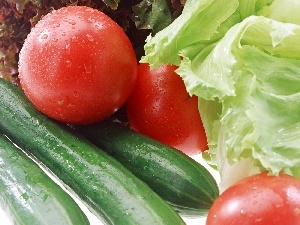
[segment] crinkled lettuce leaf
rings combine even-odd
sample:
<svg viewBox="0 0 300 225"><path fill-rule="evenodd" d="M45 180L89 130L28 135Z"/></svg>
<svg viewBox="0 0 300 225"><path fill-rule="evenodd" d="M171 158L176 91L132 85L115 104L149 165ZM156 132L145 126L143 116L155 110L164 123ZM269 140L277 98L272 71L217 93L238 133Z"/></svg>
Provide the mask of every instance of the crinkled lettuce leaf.
<svg viewBox="0 0 300 225"><path fill-rule="evenodd" d="M285 22L292 23L300 25L300 12L299 14L300 8L300 1L298 0L274 0L270 6L268 7L264 7L259 14L264 16L281 22Z"/></svg>
<svg viewBox="0 0 300 225"><path fill-rule="evenodd" d="M266 170L274 174L281 172L286 172L299 177L300 161L300 61L300 26L289 23L283 23L264 17L250 16L230 29L223 39L219 41L204 61L195 57L192 61L186 58L177 72L182 76L190 93L199 96L199 109L207 133L210 149L209 153L216 161L221 177L220 188L226 188L237 180L256 172Z"/></svg>
<svg viewBox="0 0 300 225"><path fill-rule="evenodd" d="M258 1L237 1L231 0L227 2L216 0L195 1L191 0L186 3L187 8L172 24L152 37L148 37L145 48L146 54L141 61L150 63L153 68L164 63L170 63L179 65L177 72L183 79L190 94L197 95L199 99L199 110L206 131L209 144L209 151L203 154L204 158L215 164L219 170L221 179L220 188L224 190L238 180L246 176L266 170L273 174L281 172L288 173L300 178L300 40L299 2L290 0ZM286 5L282 2L293 4L287 7L290 11L283 10L281 14L279 9Z"/></svg>
<svg viewBox="0 0 300 225"><path fill-rule="evenodd" d="M261 11L264 6L268 6L273 0L200 0L187 0L181 14L174 22L164 29L153 36L148 36L145 46L145 55L140 62L148 62L153 69L164 63L179 65L181 61L180 53L184 51L188 53L188 57L192 57L200 52L206 52L210 45L219 41L232 26L250 15L255 15Z"/></svg>

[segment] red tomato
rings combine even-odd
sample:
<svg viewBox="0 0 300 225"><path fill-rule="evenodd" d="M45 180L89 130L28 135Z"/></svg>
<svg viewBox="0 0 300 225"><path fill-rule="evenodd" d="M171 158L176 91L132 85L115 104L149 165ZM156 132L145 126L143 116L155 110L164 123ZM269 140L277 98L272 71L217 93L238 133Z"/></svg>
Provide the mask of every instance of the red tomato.
<svg viewBox="0 0 300 225"><path fill-rule="evenodd" d="M138 70L138 76L136 85L132 93L127 102L126 106L128 119L133 129L180 150L188 155L193 155L199 153L207 149L207 140L198 109L198 100L196 96L190 96L187 92L183 81L179 75L173 71L178 67L170 65L164 65L151 71L148 64L140 64Z"/></svg>
<svg viewBox="0 0 300 225"><path fill-rule="evenodd" d="M291 176L282 174L278 176L269 176L266 172L259 174L250 176L240 181L223 192L217 199L212 206L208 214L206 225L288 225L300 225L300 180Z"/></svg>
<svg viewBox="0 0 300 225"><path fill-rule="evenodd" d="M95 123L108 117L123 105L132 91L136 80L137 66L137 60L132 45L123 30L110 18L98 10L82 6L70 6L56 10L42 18L32 30L28 36L20 53L19 65L20 81L25 93L34 105L42 112L55 119L66 123L79 124Z"/></svg>

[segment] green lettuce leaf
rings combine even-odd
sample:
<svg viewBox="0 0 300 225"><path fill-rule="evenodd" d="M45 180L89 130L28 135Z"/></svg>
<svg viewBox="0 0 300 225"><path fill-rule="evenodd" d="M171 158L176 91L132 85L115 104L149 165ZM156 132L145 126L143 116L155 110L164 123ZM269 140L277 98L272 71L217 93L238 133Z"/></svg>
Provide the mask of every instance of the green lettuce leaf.
<svg viewBox="0 0 300 225"><path fill-rule="evenodd" d="M157 67L164 63L179 65L181 61L180 53L184 51L187 47L187 52L192 55L188 55L188 57L193 57L193 53L206 52L210 45L219 41L232 26L250 15L256 15L264 6L268 6L273 0L230 0L226 1L220 0L187 0L181 15L171 24L154 36L148 36L145 46L145 55L140 62L148 62L152 68ZM193 48L197 51L192 52Z"/></svg>
<svg viewBox="0 0 300 225"><path fill-rule="evenodd" d="M261 10L260 15L282 22L285 22L292 23L300 25L300 12L299 14L300 8L300 1L298 0L275 0L272 3L269 7L265 7Z"/></svg>
<svg viewBox="0 0 300 225"><path fill-rule="evenodd" d="M221 187L225 188L237 180L256 172L266 170L274 174L281 172L286 172L299 177L300 161L300 84L300 26L293 24L283 23L263 17L251 16L231 28L224 37L204 60L195 58L191 61L185 58L177 72L182 76L190 93L199 96L199 109L207 134L210 148L209 152L216 161L221 177ZM229 176L228 174L235 174L235 178ZM234 173L238 169L239 177ZM241 165L247 168L242 171ZM240 162L244 159L251 159L246 161ZM239 166L233 164L237 162Z"/></svg>

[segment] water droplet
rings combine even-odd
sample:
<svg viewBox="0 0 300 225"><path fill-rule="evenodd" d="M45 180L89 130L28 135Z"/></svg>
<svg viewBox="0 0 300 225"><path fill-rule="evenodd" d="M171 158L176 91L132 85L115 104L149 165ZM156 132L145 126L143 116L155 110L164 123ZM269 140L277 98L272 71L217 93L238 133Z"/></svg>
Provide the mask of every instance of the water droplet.
<svg viewBox="0 0 300 225"><path fill-rule="evenodd" d="M77 42L78 40L76 36L72 36L71 38L73 42Z"/></svg>
<svg viewBox="0 0 300 225"><path fill-rule="evenodd" d="M84 64L85 73L91 73L92 71L91 65L89 64Z"/></svg>
<svg viewBox="0 0 300 225"><path fill-rule="evenodd" d="M72 25L76 25L76 23L73 19L67 18L63 18L63 21L68 23Z"/></svg>
<svg viewBox="0 0 300 225"><path fill-rule="evenodd" d="M87 18L88 22L93 23L95 22L95 19L93 18L88 18L88 20Z"/></svg>
<svg viewBox="0 0 300 225"><path fill-rule="evenodd" d="M56 23L53 24L54 29L56 27L60 27L60 24Z"/></svg>
<svg viewBox="0 0 300 225"><path fill-rule="evenodd" d="M69 54L70 54L70 44L66 44L65 48L66 46L66 53Z"/></svg>
<svg viewBox="0 0 300 225"><path fill-rule="evenodd" d="M84 11L89 12L94 12L94 9L90 8L88 8Z"/></svg>
<svg viewBox="0 0 300 225"><path fill-rule="evenodd" d="M257 218L256 217L255 222L261 222L262 220L262 218Z"/></svg>
<svg viewBox="0 0 300 225"><path fill-rule="evenodd" d="M48 38L48 34L44 34L46 33L42 34L41 39L45 39L44 40Z"/></svg>
<svg viewBox="0 0 300 225"><path fill-rule="evenodd" d="M78 97L79 95L78 91L74 91L73 93L74 97Z"/></svg>
<svg viewBox="0 0 300 225"><path fill-rule="evenodd" d="M86 36L89 41L93 42L94 41L94 37L91 35L87 34Z"/></svg>
<svg viewBox="0 0 300 225"><path fill-rule="evenodd" d="M64 32L63 31L61 35L63 36L66 36L66 33Z"/></svg>
<svg viewBox="0 0 300 225"><path fill-rule="evenodd" d="M99 23L95 23L94 26L96 29L100 29L104 26L103 25Z"/></svg>
<svg viewBox="0 0 300 225"><path fill-rule="evenodd" d="M72 61L68 60L66 62L66 67L69 67L67 68L71 67L71 62Z"/></svg>

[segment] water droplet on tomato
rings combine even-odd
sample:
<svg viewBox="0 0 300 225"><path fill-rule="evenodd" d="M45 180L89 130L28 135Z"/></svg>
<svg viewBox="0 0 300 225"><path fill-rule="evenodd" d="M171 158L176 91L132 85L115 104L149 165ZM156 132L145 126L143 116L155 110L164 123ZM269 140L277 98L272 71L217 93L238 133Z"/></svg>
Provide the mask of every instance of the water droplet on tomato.
<svg viewBox="0 0 300 225"><path fill-rule="evenodd" d="M53 24L54 29L56 27L60 27L60 24L56 23Z"/></svg>
<svg viewBox="0 0 300 225"><path fill-rule="evenodd" d="M71 39L73 42L78 42L78 40L76 36L72 36Z"/></svg>
<svg viewBox="0 0 300 225"><path fill-rule="evenodd" d="M88 22L93 23L95 22L95 19L93 18L88 18L88 20L87 18Z"/></svg>
<svg viewBox="0 0 300 225"><path fill-rule="evenodd" d="M66 67L69 67L67 68L71 67L71 62L72 61L68 60L66 62Z"/></svg>
<svg viewBox="0 0 300 225"><path fill-rule="evenodd" d="M99 23L95 23L94 26L96 29L100 29L104 26L103 25Z"/></svg>
<svg viewBox="0 0 300 225"><path fill-rule="evenodd" d="M84 64L84 67L85 73L91 73L92 72L92 68L90 64Z"/></svg>
<svg viewBox="0 0 300 225"><path fill-rule="evenodd" d="M88 34L86 36L89 41L93 42L94 41L94 37L92 35Z"/></svg>
<svg viewBox="0 0 300 225"><path fill-rule="evenodd" d="M46 39L48 38L48 34L44 34L46 33L42 34L41 39L45 40Z"/></svg>
<svg viewBox="0 0 300 225"><path fill-rule="evenodd" d="M70 44L66 44L65 48L66 46L66 53L69 54L70 54Z"/></svg>
<svg viewBox="0 0 300 225"><path fill-rule="evenodd" d="M88 8L84 11L89 12L94 12L94 9L90 8Z"/></svg>
<svg viewBox="0 0 300 225"><path fill-rule="evenodd" d="M74 19L67 18L63 18L63 21L68 23L72 25L76 25L76 21L72 20Z"/></svg>

